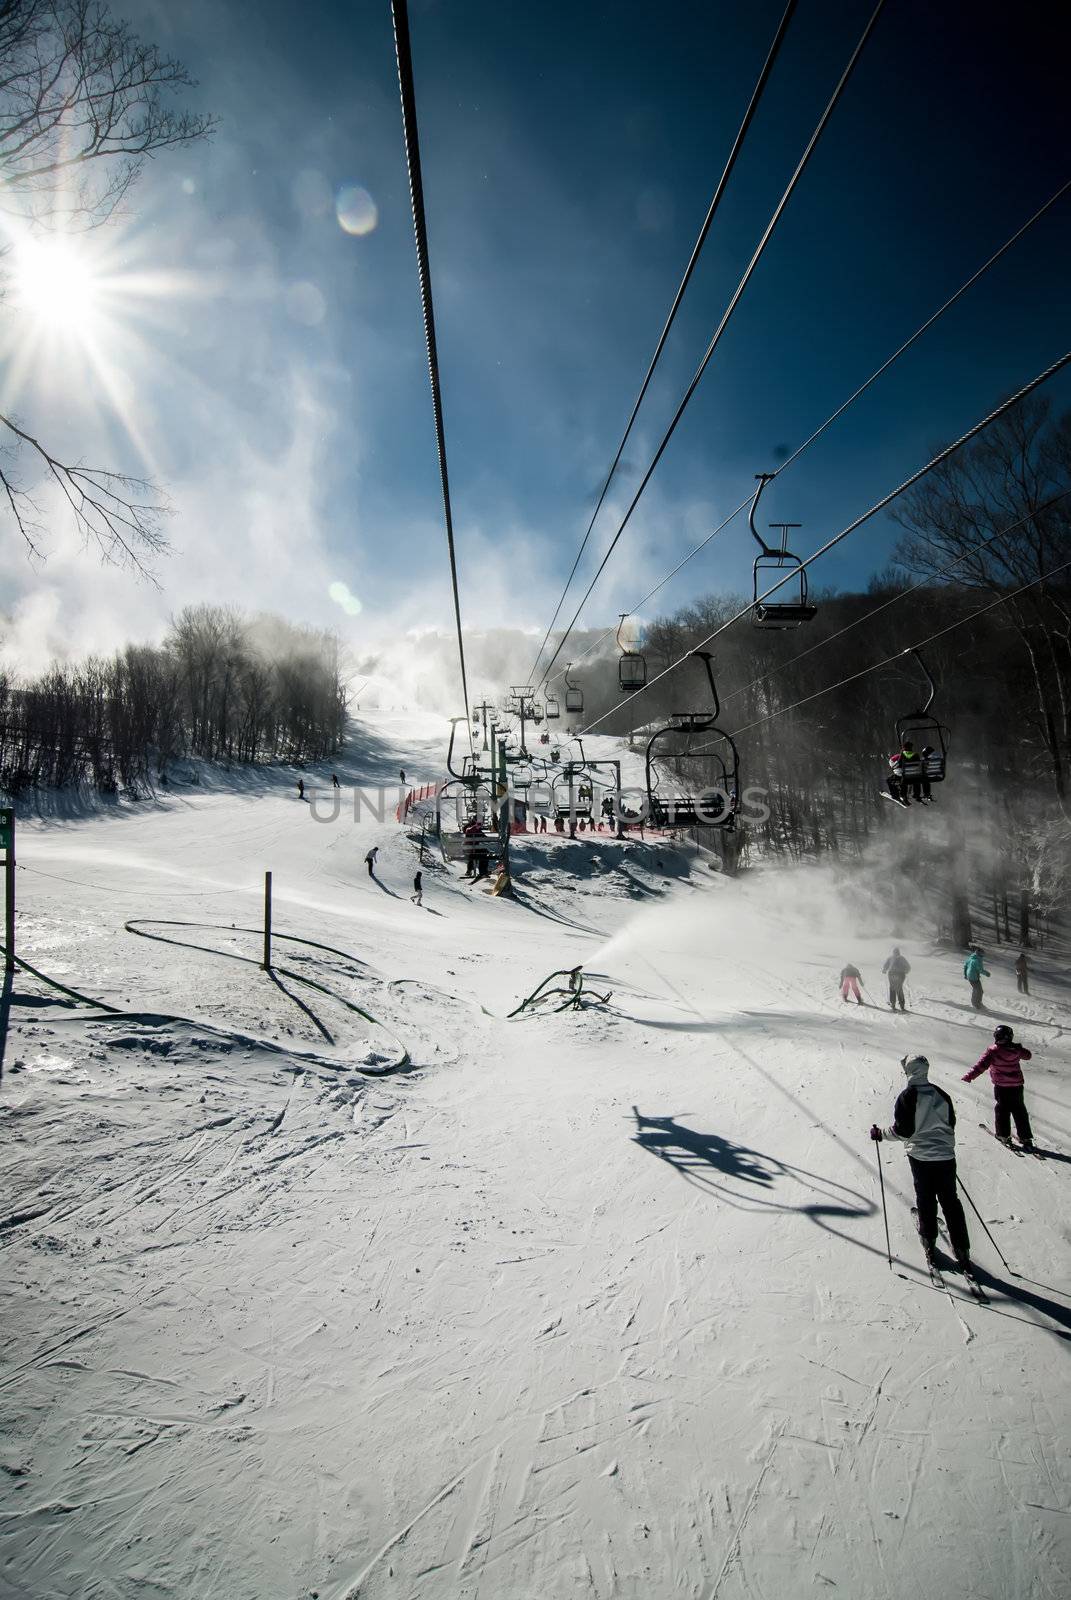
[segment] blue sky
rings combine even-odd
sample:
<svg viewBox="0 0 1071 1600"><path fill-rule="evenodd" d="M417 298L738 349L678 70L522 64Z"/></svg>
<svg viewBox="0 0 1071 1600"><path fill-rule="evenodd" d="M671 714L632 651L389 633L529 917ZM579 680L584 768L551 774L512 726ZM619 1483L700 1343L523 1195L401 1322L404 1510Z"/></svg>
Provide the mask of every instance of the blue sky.
<svg viewBox="0 0 1071 1600"><path fill-rule="evenodd" d="M342 5L129 0L122 14L186 63L221 125L211 144L163 155L148 169L112 242L129 271L178 271L181 285L164 305L129 307L138 349L123 352L120 390L138 414L137 444L94 382L32 384L20 408L75 453L136 470L144 457L171 493L173 555L159 565L160 593L97 565L56 524L46 565L30 569L5 529L8 635L49 649L99 647L158 633L169 611L192 599L224 599L337 626L357 652L408 630L450 629L451 614L388 0ZM448 441L466 623L544 631L781 11L776 4L496 3L480 0L411 0L411 20ZM946 7L892 0L682 425L585 615L593 626L630 606L831 410L1071 173L1055 8L1041 5ZM798 547L809 552L1067 346L1071 206L1067 198L769 493L767 515L804 523ZM698 359L872 7L803 0L590 550L595 561ZM740 590L751 578L747 533L734 524L658 598L673 607L711 589ZM887 561L896 530L876 521L813 573L815 584L860 585ZM379 209L376 229L357 238L339 228L331 198L346 183L364 186ZM339 582L362 602L360 615L346 615L329 596ZM1071 405L1067 382L1050 386L1055 404Z"/></svg>

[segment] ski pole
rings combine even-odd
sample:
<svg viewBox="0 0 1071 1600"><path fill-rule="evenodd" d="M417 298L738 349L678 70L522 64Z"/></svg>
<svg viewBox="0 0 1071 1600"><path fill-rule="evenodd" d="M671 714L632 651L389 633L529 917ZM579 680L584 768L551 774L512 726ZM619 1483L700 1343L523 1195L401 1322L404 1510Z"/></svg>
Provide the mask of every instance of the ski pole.
<svg viewBox="0 0 1071 1600"><path fill-rule="evenodd" d="M957 1174L958 1185L974 1212L1007 1271L1013 1276L1020 1277L1011 1267L981 1215L976 1205Z"/></svg>
<svg viewBox="0 0 1071 1600"><path fill-rule="evenodd" d="M883 1175L882 1162L880 1152L880 1140L875 1140L878 1168L881 1199L887 1247L887 1257L890 1271L892 1267L891 1248Z"/></svg>

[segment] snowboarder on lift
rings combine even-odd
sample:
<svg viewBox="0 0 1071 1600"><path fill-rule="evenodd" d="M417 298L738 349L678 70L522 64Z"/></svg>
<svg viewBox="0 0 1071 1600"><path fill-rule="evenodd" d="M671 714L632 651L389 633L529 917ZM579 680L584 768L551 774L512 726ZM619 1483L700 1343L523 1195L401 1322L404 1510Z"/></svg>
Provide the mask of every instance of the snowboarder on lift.
<svg viewBox="0 0 1071 1600"><path fill-rule="evenodd" d="M378 854L378 847L373 847L366 855L364 859L368 870L369 877L374 877L375 873L374 870L376 861Z"/></svg>
<svg viewBox="0 0 1071 1600"><path fill-rule="evenodd" d="M929 1267L936 1266L937 1212L940 1204L957 1264L964 1272L971 1272L969 1235L962 1205L958 1197L955 1152L955 1113L952 1101L945 1092L928 1081L929 1063L925 1055L904 1056L900 1062L909 1083L896 1100L892 1125L884 1130L875 1124L870 1129L871 1140L893 1139L905 1143L916 1195L918 1229Z"/></svg>
<svg viewBox="0 0 1071 1600"><path fill-rule="evenodd" d="M964 964L964 978L969 982L971 989L971 1003L973 1008L977 1010L983 1009L983 990L981 978L991 976L983 963L984 952L981 946L972 944L969 948L970 952Z"/></svg>
<svg viewBox="0 0 1071 1600"><path fill-rule="evenodd" d="M864 1004L859 987L861 979L861 973L855 966L848 964L842 970L839 981L842 998L847 1003L850 990L859 1005Z"/></svg>
<svg viewBox="0 0 1071 1600"><path fill-rule="evenodd" d="M901 953L899 947L895 947L883 965L882 971L888 976L890 1009L895 1011L898 1002L901 1011L906 1010L904 991L904 983L907 975L910 971L910 965Z"/></svg>
<svg viewBox="0 0 1071 1600"><path fill-rule="evenodd" d="M976 1063L963 1077L963 1082L970 1082L988 1069L994 1088L994 1136L1009 1148L1014 1148L1010 1135L1011 1119L1014 1118L1016 1132L1023 1150L1032 1151L1034 1147L1030 1122L1024 1101L1024 1077L1020 1062L1032 1060L1032 1051L1014 1041L1012 1027L1002 1023L994 1030L994 1043L986 1049Z"/></svg>

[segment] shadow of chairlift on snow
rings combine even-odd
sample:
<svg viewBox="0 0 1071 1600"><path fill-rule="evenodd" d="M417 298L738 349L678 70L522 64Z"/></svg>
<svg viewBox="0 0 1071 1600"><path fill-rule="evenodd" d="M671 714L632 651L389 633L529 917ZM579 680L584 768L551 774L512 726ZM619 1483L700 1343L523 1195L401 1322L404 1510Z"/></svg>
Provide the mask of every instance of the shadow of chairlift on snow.
<svg viewBox="0 0 1071 1600"><path fill-rule="evenodd" d="M719 1198L737 1210L795 1212L810 1216L820 1227L872 1254L884 1256L884 1252L843 1232L824 1219L868 1217L877 1214L877 1206L846 1186L738 1144L719 1135L691 1130L674 1116L646 1117L634 1105L632 1111L636 1122L635 1143L676 1169L685 1181ZM987 1312L1031 1325L1071 1344L1071 1309L1025 1286L1034 1280L1001 1278L976 1264L977 1277L990 1294L1009 1303L1005 1309L992 1297ZM800 1205L778 1201L769 1191L780 1180L796 1180L826 1198ZM924 1272L915 1263L895 1257L898 1266L909 1268L918 1287L928 1284ZM1021 1307L1048 1319L1055 1327L1018 1314L1010 1305ZM731 1183L750 1186L751 1194L742 1189L734 1194ZM958 1297L968 1306L972 1299L964 1288ZM956 1289L956 1279L950 1275L950 1287ZM845 1195L858 1203L845 1204ZM715 1172L727 1181L715 1181Z"/></svg>
<svg viewBox="0 0 1071 1600"><path fill-rule="evenodd" d="M674 1116L646 1117L633 1105L636 1128L633 1142L673 1167L689 1183L709 1193L718 1195L734 1209L797 1212L807 1215L824 1227L823 1217L862 1218L876 1214L874 1203L846 1186L744 1146L715 1133L703 1133L690 1129ZM779 1200L768 1194L779 1180L797 1181L823 1198L798 1205ZM752 1192L733 1192L731 1182L751 1186ZM727 1182L717 1182L713 1174L720 1174Z"/></svg>

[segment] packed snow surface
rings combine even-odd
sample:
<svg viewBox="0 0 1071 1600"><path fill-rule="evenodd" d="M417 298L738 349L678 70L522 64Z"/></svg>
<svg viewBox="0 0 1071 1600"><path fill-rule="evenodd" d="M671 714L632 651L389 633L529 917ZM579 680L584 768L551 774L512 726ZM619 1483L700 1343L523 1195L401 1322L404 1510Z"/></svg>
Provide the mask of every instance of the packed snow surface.
<svg viewBox="0 0 1071 1600"><path fill-rule="evenodd" d="M392 817L354 816L353 789L438 776L443 725L383 710L364 717L340 766L341 814L331 821L330 768L303 774L316 807L298 801L295 774L211 774L106 812L19 823L19 954L55 981L116 1010L90 1009L20 973L9 1009L0 1110L4 1311L0 1375L0 1595L239 1600L554 1600L568 1596L761 1600L836 1593L850 1600L1041 1600L1071 1593L1071 1300L1068 1296L1071 990L1053 953L1037 954L1030 996L1016 995L1010 950L990 951L986 1014L971 1012L961 959L827 871L766 868L729 882L690 848L549 834L519 844L519 899L495 898L438 860L425 867L423 908L409 901L417 846ZM887 1264L872 1122L890 1123L904 1052L924 1052L957 1105L960 1173L1011 1272L968 1207L973 1249L991 1303L932 1287L922 1263L903 1148L881 1146L894 1267ZM990 1137L991 1085L959 1082L1004 1018L1032 1050L1026 1096L1045 1161L1005 1151ZM599 1004L506 1017L550 972L582 965ZM887 1011L879 968L895 942L912 963L905 1017ZM275 876L275 972L260 969L263 871ZM849 960L864 972L866 1008L842 1003L835 979ZM904 825L938 827L937 807Z"/></svg>

